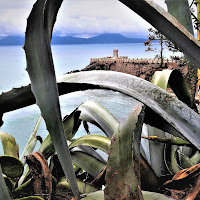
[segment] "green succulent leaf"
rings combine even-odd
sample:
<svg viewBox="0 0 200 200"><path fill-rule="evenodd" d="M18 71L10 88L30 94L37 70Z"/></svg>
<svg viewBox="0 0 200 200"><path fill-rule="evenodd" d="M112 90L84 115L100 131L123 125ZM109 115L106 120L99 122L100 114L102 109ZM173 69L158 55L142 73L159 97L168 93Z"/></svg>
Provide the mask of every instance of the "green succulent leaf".
<svg viewBox="0 0 200 200"><path fill-rule="evenodd" d="M98 103L93 101L86 101L86 102L79 106L77 110L81 111L80 119L93 124L100 128L107 136L111 138L115 130L118 128L119 124L118 120L106 109Z"/></svg>
<svg viewBox="0 0 200 200"><path fill-rule="evenodd" d="M107 164L106 177L105 200L113 199L135 199L133 198L143 199L141 192L139 188L140 172L139 168L140 156L140 143L142 127L144 115L144 108L142 104L136 106L124 122L121 123L119 127L114 134L111 141L111 145L110 149L108 162Z"/></svg>
<svg viewBox="0 0 200 200"><path fill-rule="evenodd" d="M43 198L35 196L28 196L30 197L25 197L17 199L14 200L45 200Z"/></svg>
<svg viewBox="0 0 200 200"><path fill-rule="evenodd" d="M0 199L3 200L11 200L11 198L9 194L9 192L6 185L5 181L3 177L1 166L0 164Z"/></svg>
<svg viewBox="0 0 200 200"><path fill-rule="evenodd" d="M86 183L82 181L77 179L78 189L79 187L79 192L82 194L89 194L89 193L97 191L97 189L88 183ZM70 186L66 179L64 178L62 178L58 183L56 187L56 191L59 192L63 193L63 192L67 191L66 192L71 190L70 187Z"/></svg>
<svg viewBox="0 0 200 200"><path fill-rule="evenodd" d="M190 107L192 106L190 91L189 92L188 86L184 78L183 77L181 72L177 70L172 70L166 69L162 71L156 71L154 75L153 74L152 83L153 83L159 87L165 90L166 90L168 85L169 85L175 94L178 98L180 100L185 103Z"/></svg>
<svg viewBox="0 0 200 200"><path fill-rule="evenodd" d="M146 81L136 77L127 74L123 74L118 72L108 71L90 71L86 72L82 72L71 74L67 74L63 76L59 79L59 82L69 82L67 83L75 82L81 84L85 83L90 84L101 86L103 88L115 90L126 94L140 101L145 104L158 115L162 117L166 123L159 126L162 127L167 126L165 130L168 130L172 134L184 138L188 140L195 146L200 150L200 119L199 115L179 100L173 97L165 91L150 83ZM90 86L88 84L88 89Z"/></svg>
<svg viewBox="0 0 200 200"><path fill-rule="evenodd" d="M0 161L2 169L2 172L7 176L11 178L16 178L20 177L23 173L24 167L21 161L15 157L14 156L10 156L2 155L4 156L0 156Z"/></svg>
<svg viewBox="0 0 200 200"><path fill-rule="evenodd" d="M108 138L103 136L97 135L88 135L84 136L80 138L79 138L70 144L69 147L70 149L76 146L80 145L84 145L93 147L101 150L107 153L110 147L111 140Z"/></svg>
<svg viewBox="0 0 200 200"><path fill-rule="evenodd" d="M41 110L41 114L45 121L46 125L59 158L65 174L70 180L71 187L75 197L78 197L79 195L75 174L73 169L72 162L70 154L64 133L64 129L61 116L59 99L53 61L51 49L50 45L51 41L53 28L55 23L58 11L62 3L62 0L50 1L52 0L38 0L35 4L28 18L27 23L25 42L24 49L25 49L27 64L27 70L31 80L31 89L36 99L37 104Z"/></svg>
<svg viewBox="0 0 200 200"><path fill-rule="evenodd" d="M37 142L37 138L36 135L41 121L42 117L40 116L37 121L33 131L27 143L21 156L20 159L23 163L25 163L24 156L25 156L33 152L34 149Z"/></svg>
<svg viewBox="0 0 200 200"><path fill-rule="evenodd" d="M19 156L19 147L17 143L16 142L15 138L10 135L10 134L2 132L0 132L0 137L2 144L4 152L4 155L16 156L14 157L18 158Z"/></svg>
<svg viewBox="0 0 200 200"><path fill-rule="evenodd" d="M73 164L81 168L87 172L94 177L97 177L100 173L105 168L106 164L96 158L82 151L78 150L72 150L71 153L72 160Z"/></svg>

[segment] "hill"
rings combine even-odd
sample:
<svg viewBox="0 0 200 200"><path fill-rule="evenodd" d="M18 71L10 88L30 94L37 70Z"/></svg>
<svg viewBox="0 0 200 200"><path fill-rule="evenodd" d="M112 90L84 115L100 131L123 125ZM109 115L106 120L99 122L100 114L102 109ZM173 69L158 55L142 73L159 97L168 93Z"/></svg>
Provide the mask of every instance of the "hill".
<svg viewBox="0 0 200 200"><path fill-rule="evenodd" d="M61 37L59 36L53 36L51 44L54 45L76 44L103 44L122 43L142 43L146 41L146 39L144 38L129 38L124 36L120 34L110 34L106 33L108 34L102 34L95 37L87 38L81 38L70 36ZM0 45L24 45L24 37L18 36L8 36L0 40Z"/></svg>

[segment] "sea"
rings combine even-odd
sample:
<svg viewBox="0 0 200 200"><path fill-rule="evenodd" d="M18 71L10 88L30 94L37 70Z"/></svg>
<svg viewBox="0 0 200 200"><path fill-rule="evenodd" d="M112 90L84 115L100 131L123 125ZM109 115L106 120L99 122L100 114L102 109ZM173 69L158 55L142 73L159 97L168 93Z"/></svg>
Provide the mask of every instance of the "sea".
<svg viewBox="0 0 200 200"><path fill-rule="evenodd" d="M101 57L112 56L113 49L119 49L119 56L127 56L130 58L154 58L156 52L145 52L146 47L141 43L129 43L127 44L108 44L64 45L53 45L52 50L55 70L56 76L60 76L72 70L80 70L89 64L91 58L97 58ZM82 103L88 100L92 100L98 102L107 109L121 122L125 119L138 102L131 98L118 92L99 90L90 90L88 91L83 91L71 93L60 97L61 112L63 117L70 114L74 110ZM29 77L26 68L26 63L25 52L21 46L0 46L0 93L5 92L18 87L24 86L30 83ZM3 117L4 124L0 129L1 132L5 132L11 134L19 145L19 152L21 154L29 138L40 115L40 111L37 105L33 105L4 114ZM41 136L44 140L48 133L43 119L38 129L37 135ZM91 134L97 134L104 135L101 131L93 125L90 125L90 130ZM87 134L83 127L82 126L74 137L77 138ZM166 51L165 57L170 57L170 52ZM0 144L0 154L3 154L1 143ZM39 143L36 147L38 148Z"/></svg>

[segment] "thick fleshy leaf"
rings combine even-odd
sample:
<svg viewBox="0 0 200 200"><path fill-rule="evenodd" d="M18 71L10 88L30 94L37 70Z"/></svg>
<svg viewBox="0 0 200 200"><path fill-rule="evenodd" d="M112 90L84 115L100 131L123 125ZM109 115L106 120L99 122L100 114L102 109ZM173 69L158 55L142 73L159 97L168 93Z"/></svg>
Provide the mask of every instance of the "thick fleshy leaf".
<svg viewBox="0 0 200 200"><path fill-rule="evenodd" d="M23 173L24 167L21 161L17 158L13 156L9 156L5 155L6 156L2 155L4 156L0 156L0 160L2 171L5 175L11 178L16 178L20 177Z"/></svg>
<svg viewBox="0 0 200 200"><path fill-rule="evenodd" d="M11 200L11 198L8 191L5 181L3 177L1 166L0 164L0 199L3 200Z"/></svg>
<svg viewBox="0 0 200 200"><path fill-rule="evenodd" d="M71 153L73 164L81 168L86 171L91 175L94 177L98 176L103 169L104 169L106 165L102 162L94 157L84 152L72 150Z"/></svg>
<svg viewBox="0 0 200 200"><path fill-rule="evenodd" d="M172 200L172 198L166 196L162 194L151 192L146 191L142 191L142 193L144 200L170 200L170 199ZM81 200L104 200L104 192L102 191L96 191L98 192L94 192L89 194Z"/></svg>
<svg viewBox="0 0 200 200"><path fill-rule="evenodd" d="M155 141L150 141L148 142L149 154L149 162L152 168L158 177L159 176L166 174L166 169L164 160L164 156L163 152L164 148L164 144L163 143L153 142ZM165 133L161 130L151 126L147 125L148 131L148 136L150 137L154 136L165 137Z"/></svg>
<svg viewBox="0 0 200 200"><path fill-rule="evenodd" d="M88 183L86 183L82 181L77 179L78 189L79 187L79 192L83 194L85 193L86 194L97 191L97 189ZM70 186L68 182L67 182L65 178L62 178L58 183L56 187L56 191L62 193L63 195L63 193L68 191L69 193L70 189Z"/></svg>
<svg viewBox="0 0 200 200"><path fill-rule="evenodd" d="M169 94L160 88L144 80L127 74L123 74L118 72L106 71L89 71L87 72L82 72L71 74L66 74L60 78L59 82L75 82L80 84L85 83L97 85L101 86L103 88L115 90L126 94L140 101L145 104L163 118L168 124L166 129L172 134L176 136L181 136L189 141L200 150L200 116L187 106L179 100L173 97ZM167 124L161 124L164 126Z"/></svg>
<svg viewBox="0 0 200 200"><path fill-rule="evenodd" d="M111 141L111 144L107 166L106 175L106 187L104 191L105 198L106 200L113 199L143 199L140 189L140 169L139 165L140 161L140 143L142 127L144 115L144 108L142 104L136 106L124 122L121 123L119 127L114 134Z"/></svg>
<svg viewBox="0 0 200 200"><path fill-rule="evenodd" d="M108 138L103 136L97 135L88 135L84 136L80 138L79 138L73 142L69 145L69 148L72 148L79 145L84 145L93 147L101 150L107 153L110 147L111 140Z"/></svg>
<svg viewBox="0 0 200 200"><path fill-rule="evenodd" d="M144 200L170 200L171 199L172 200L172 198L166 196L162 194L153 192L143 191L142 192Z"/></svg>
<svg viewBox="0 0 200 200"><path fill-rule="evenodd" d="M25 156L33 152L34 149L37 142L37 139L36 134L38 130L38 128L40 124L42 118L40 117L42 116L40 116L37 121L33 131L27 143L21 156L20 159L23 163L25 163L24 156Z"/></svg>
<svg viewBox="0 0 200 200"><path fill-rule="evenodd" d="M45 199L35 196L31 196L22 198L18 199L14 199L17 200L43 200Z"/></svg>
<svg viewBox="0 0 200 200"><path fill-rule="evenodd" d="M167 70L160 71L156 71L152 79L152 83L153 83L159 87L160 87L165 90L167 89L168 83L169 85L175 94L178 98L178 99L182 101L190 107L192 106L190 91L189 92L188 86L180 71L176 70L171 70L165 69Z"/></svg>
<svg viewBox="0 0 200 200"><path fill-rule="evenodd" d="M10 135L10 134L2 132L0 132L0 137L2 144L4 152L4 155L8 155L13 156L17 158L19 157L19 147L17 143L16 142L15 138Z"/></svg>
<svg viewBox="0 0 200 200"><path fill-rule="evenodd" d="M46 123L47 128L51 136L51 140L52 140L66 176L70 179L71 188L75 196L79 196L77 184L70 154L64 133L64 130L61 116L57 85L56 81L53 61L50 44L52 35L53 27L57 17L57 13L62 3L62 0L42 0L40 1L38 0L33 7L32 11L28 18L27 23L25 42L24 48L25 50L27 62L27 70L31 80L31 89L36 99L37 104L40 108L42 116Z"/></svg>
<svg viewBox="0 0 200 200"><path fill-rule="evenodd" d="M160 6L153 1L145 0L120 0L120 1L132 10L138 14L144 19L157 29L175 44L176 46L180 48L183 53L188 56L188 57L195 65L198 68L200 64L200 56L199 58L200 50L200 46L199 42L195 39L193 35L171 15L167 12Z"/></svg>
<svg viewBox="0 0 200 200"><path fill-rule="evenodd" d="M64 118L63 121L66 138L66 139L70 140L73 138L77 131L80 125L81 121L81 120L92 123L93 124L100 128L108 137L112 136L115 130L119 125L119 123L117 119L106 109L102 106L96 102L92 101L86 101L77 108L69 115ZM50 135L48 135L43 142L39 150L40 151L42 152L46 159L55 152L55 150L52 142L50 138Z"/></svg>
<svg viewBox="0 0 200 200"><path fill-rule="evenodd" d="M95 125L101 129L107 136L111 138L115 130L118 128L119 124L118 120L106 109L102 106L96 102L92 101L86 101L86 102L79 106L78 110L81 111L80 119L91 123Z"/></svg>

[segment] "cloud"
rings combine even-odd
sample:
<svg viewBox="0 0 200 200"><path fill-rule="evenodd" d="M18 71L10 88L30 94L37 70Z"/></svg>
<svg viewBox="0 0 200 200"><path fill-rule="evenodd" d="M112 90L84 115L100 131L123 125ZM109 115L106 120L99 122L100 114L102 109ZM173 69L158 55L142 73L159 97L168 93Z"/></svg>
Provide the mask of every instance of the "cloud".
<svg viewBox="0 0 200 200"><path fill-rule="evenodd" d="M147 29L151 26L144 20L120 2L116 0L64 0L62 5L59 11L56 24L54 29L54 33L58 35L90 35L96 33L116 33L147 32ZM22 0L18 1L14 0L0 0L0 35L24 35L26 27L26 20L31 10L35 0ZM165 0L155 0L155 2L167 9L165 2Z"/></svg>
<svg viewBox="0 0 200 200"><path fill-rule="evenodd" d="M138 32L146 30L146 26L151 26L140 17L128 8L118 1L114 0L86 0L82 1L78 0L74 0L70 2L68 1L64 1L60 11L59 12L58 17L55 28L55 33L62 35L67 35L84 32L93 33L105 33L103 32L111 33L116 32L114 33L131 32Z"/></svg>

